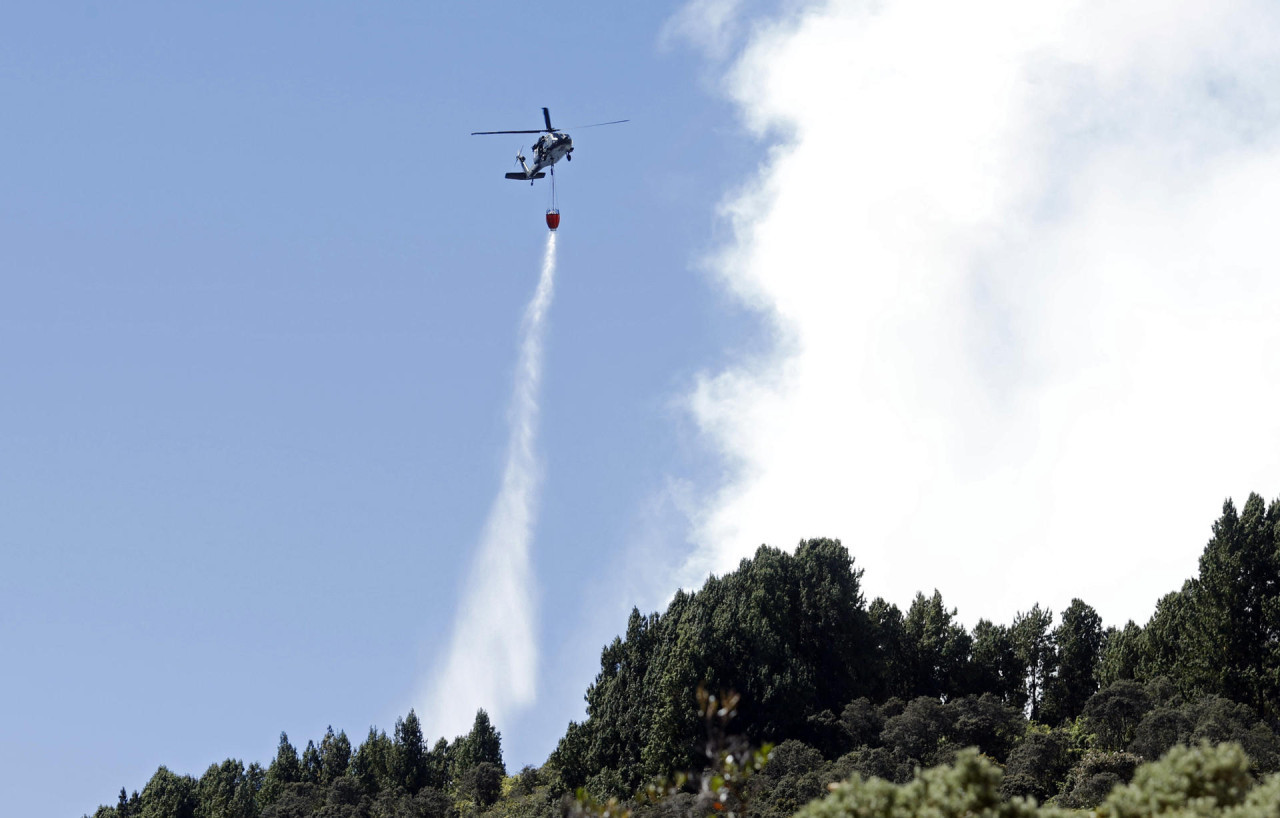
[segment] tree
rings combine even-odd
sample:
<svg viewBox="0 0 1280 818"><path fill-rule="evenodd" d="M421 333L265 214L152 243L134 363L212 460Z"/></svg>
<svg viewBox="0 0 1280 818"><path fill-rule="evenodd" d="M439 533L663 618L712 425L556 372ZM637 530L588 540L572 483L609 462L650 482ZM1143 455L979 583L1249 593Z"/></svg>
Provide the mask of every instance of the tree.
<svg viewBox="0 0 1280 818"><path fill-rule="evenodd" d="M956 695L964 686L971 640L965 629L954 621L956 611L945 609L940 593L936 589L930 598L918 592L905 618L904 625L909 653L914 695L938 698Z"/></svg>
<svg viewBox="0 0 1280 818"><path fill-rule="evenodd" d="M777 741L834 726L809 720L827 710L834 714L859 695L874 695L880 682L876 667L874 629L867 616L860 590L861 572L838 540L817 539L800 542L794 555L764 546L730 574L710 578L697 593L678 592L664 613L646 617L633 610L625 636L602 650L600 672L587 694L587 720L571 729L549 761L567 786L594 783L597 795L629 794L650 778L702 764L703 723L699 716L694 691L735 692L741 696L735 727L754 742Z"/></svg>
<svg viewBox="0 0 1280 818"><path fill-rule="evenodd" d="M1215 744L1228 742L1240 744L1252 761L1255 771L1265 773L1273 772L1280 768L1280 742L1270 726L1263 720L1246 704L1234 702L1219 696L1208 696L1184 706L1183 710L1193 725L1191 733L1179 743L1192 744L1207 742Z"/></svg>
<svg viewBox="0 0 1280 818"><path fill-rule="evenodd" d="M243 764L238 760L228 759L220 764L214 764L209 767L196 786L197 806L195 812L196 818L253 818L257 815L256 794L254 783L247 774Z"/></svg>
<svg viewBox="0 0 1280 818"><path fill-rule="evenodd" d="M764 769L750 780L747 788L750 814L759 818L787 818L806 803L823 792L831 765L824 762L823 754L815 748L797 740L786 740L774 748Z"/></svg>
<svg viewBox="0 0 1280 818"><path fill-rule="evenodd" d="M321 813L324 818L343 816L351 816L355 818L361 814L357 808L363 796L361 785L352 775L342 775L335 778L327 788L326 803L327 809Z"/></svg>
<svg viewBox="0 0 1280 818"><path fill-rule="evenodd" d="M274 803L289 785L302 781L302 766L296 749L289 741L286 732L281 732L276 756L268 766L261 788L259 800L264 806Z"/></svg>
<svg viewBox="0 0 1280 818"><path fill-rule="evenodd" d="M525 765L520 771L513 776L512 794L517 797L533 795L539 787L546 783L541 770L533 765Z"/></svg>
<svg viewBox="0 0 1280 818"><path fill-rule="evenodd" d="M873 636L876 664L879 671L879 683L875 690L875 698L880 701L892 697L912 697L915 687L913 680L913 661L903 615L897 606L878 597L871 603L868 612Z"/></svg>
<svg viewBox="0 0 1280 818"><path fill-rule="evenodd" d="M115 818L136 818L140 811L140 794L135 790L130 797L123 786L119 793L117 806L115 808Z"/></svg>
<svg viewBox="0 0 1280 818"><path fill-rule="evenodd" d="M855 567L853 558L838 540L824 538L800 541L795 552L795 588L792 592L796 601L799 651L813 667L817 700L814 711L829 710L835 713L854 697L873 693L878 673L873 660L874 640L861 587L864 570Z"/></svg>
<svg viewBox="0 0 1280 818"><path fill-rule="evenodd" d="M958 746L975 746L984 754L999 761L1006 759L1010 751L1025 733L1026 721L1021 710L1006 704L994 693L985 693L981 696L967 696L956 699L947 704L952 724L948 737Z"/></svg>
<svg viewBox="0 0 1280 818"><path fill-rule="evenodd" d="M1097 747L1102 750L1117 751L1125 750L1133 741L1138 726L1144 717L1152 708L1151 699L1144 689L1134 681L1122 680L1093 695L1085 705L1083 715L1088 729L1094 733Z"/></svg>
<svg viewBox="0 0 1280 818"><path fill-rule="evenodd" d="M415 711L411 709L406 717L396 720L394 733L393 778L397 786L403 786L409 794L414 794L425 785L428 772L426 760L426 750L420 723Z"/></svg>
<svg viewBox="0 0 1280 818"><path fill-rule="evenodd" d="M322 762L319 750L313 741L309 740L303 752L301 761L302 773L302 780L306 783L319 784L321 780Z"/></svg>
<svg viewBox="0 0 1280 818"><path fill-rule="evenodd" d="M277 798L262 809L261 818L312 818L323 808L325 793L318 785L304 781L286 785Z"/></svg>
<svg viewBox="0 0 1280 818"><path fill-rule="evenodd" d="M356 750L351 760L350 767L352 774L359 783L364 793L372 797L382 790L399 786L396 776L395 746L386 734L371 727L366 739Z"/></svg>
<svg viewBox="0 0 1280 818"><path fill-rule="evenodd" d="M462 794L471 799L477 809L483 810L493 805L501 795L504 772L497 764L487 761L479 761L468 768L461 779L460 789Z"/></svg>
<svg viewBox="0 0 1280 818"><path fill-rule="evenodd" d="M414 798L414 805L420 815L424 818L459 818L459 811L453 798L441 790L431 787L424 787Z"/></svg>
<svg viewBox="0 0 1280 818"><path fill-rule="evenodd" d="M302 780L302 769L296 748L289 742L287 734L281 731L276 757L268 767L268 776L273 778L283 783L294 783Z"/></svg>
<svg viewBox="0 0 1280 818"><path fill-rule="evenodd" d="M849 703L841 713L841 722L849 738L849 742L854 749L864 746L878 746L880 734L885 723L867 697L861 697Z"/></svg>
<svg viewBox="0 0 1280 818"><path fill-rule="evenodd" d="M939 760L937 753L940 743L951 731L953 725L952 714L936 699L925 695L912 700L900 714L887 720L881 735L882 743L905 757L921 764L934 764Z"/></svg>
<svg viewBox="0 0 1280 818"><path fill-rule="evenodd" d="M236 791L236 795L233 805L233 814L258 816L262 790L265 784L265 770L258 762L251 762L246 769L242 780Z"/></svg>
<svg viewBox="0 0 1280 818"><path fill-rule="evenodd" d="M1013 749L1009 756L1001 791L1008 797L1028 797L1043 801L1055 795L1060 791L1072 765L1070 758L1070 742L1064 731L1057 729L1045 731L1041 728L1028 731L1022 742Z"/></svg>
<svg viewBox="0 0 1280 818"><path fill-rule="evenodd" d="M1198 580L1192 585L1189 619L1193 648L1183 660L1195 688L1249 704L1264 713L1275 714L1280 693L1280 668L1275 663L1275 648L1280 639L1280 552L1277 548L1280 531L1280 500L1266 507L1261 496L1251 493L1239 515L1229 499L1224 503L1222 516L1213 525L1213 535L1201 556Z"/></svg>
<svg viewBox="0 0 1280 818"><path fill-rule="evenodd" d="M571 793L584 785L588 777L595 771L591 769L588 746L589 736L588 728L578 722L570 721L565 733L548 759L545 768L550 770L553 784L552 792L556 794Z"/></svg>
<svg viewBox="0 0 1280 818"><path fill-rule="evenodd" d="M1086 809L1095 807L1103 801L1115 786L1129 783L1143 759L1133 753L1090 750L1084 754L1080 760L1072 769L1059 802L1062 806L1074 809Z"/></svg>
<svg viewBox="0 0 1280 818"><path fill-rule="evenodd" d="M453 763L454 748L442 736L427 754L426 763L427 768L426 785L437 790L447 790L452 784L451 771Z"/></svg>
<svg viewBox="0 0 1280 818"><path fill-rule="evenodd" d="M142 791L139 802L140 808L139 812L140 818L194 818L197 802L195 780L189 776L178 776L161 765Z"/></svg>
<svg viewBox="0 0 1280 818"><path fill-rule="evenodd" d="M478 764L487 763L494 765L505 776L505 768L502 757L500 733L494 728L485 709L478 709L471 731L459 741L455 753L455 777L461 779L470 768Z"/></svg>
<svg viewBox="0 0 1280 818"><path fill-rule="evenodd" d="M1174 680L1182 692L1191 696L1205 691L1199 689L1187 662L1188 637L1192 632L1194 581L1187 580L1180 591L1171 592L1158 600L1155 610L1142 631L1143 642L1136 680L1145 680L1166 676Z"/></svg>
<svg viewBox="0 0 1280 818"><path fill-rule="evenodd" d="M1135 729L1133 741L1129 745L1130 750L1148 760L1153 760L1160 757L1176 744L1186 743L1194 728L1194 723L1184 709L1177 707L1161 706L1153 709L1145 714Z"/></svg>
<svg viewBox="0 0 1280 818"><path fill-rule="evenodd" d="M320 783L327 787L340 777L347 773L351 758L351 744L344 731L335 735L331 725L329 726L320 746L321 767L320 774Z"/></svg>
<svg viewBox="0 0 1280 818"><path fill-rule="evenodd" d="M1078 599L1074 599L1062 615L1061 622L1053 634L1056 662L1054 672L1045 682L1043 716L1045 723L1058 724L1078 716L1089 698L1097 690L1096 671L1101 652L1103 636L1101 619L1094 609Z"/></svg>
<svg viewBox="0 0 1280 818"><path fill-rule="evenodd" d="M653 703L647 692L654 666L661 661L658 642L662 629L658 615L643 616L634 607L629 616L624 638L617 638L601 652L601 672L587 693L594 718L586 750L595 772L604 766L616 770L628 789L636 789L647 776L644 769L645 731L653 719Z"/></svg>
<svg viewBox="0 0 1280 818"><path fill-rule="evenodd" d="M1053 617L1052 612L1036 604L1030 611L1018 614L1014 620L1012 630L1018 658L1027 670L1026 685L1029 718L1039 720L1044 685L1053 664L1053 647L1050 633Z"/></svg>
<svg viewBox="0 0 1280 818"><path fill-rule="evenodd" d="M1121 631L1111 626L1104 633L1101 654L1097 668L1096 681L1099 689L1123 679L1136 680L1141 661L1144 642L1142 628L1130 620Z"/></svg>
<svg viewBox="0 0 1280 818"><path fill-rule="evenodd" d="M836 759L856 746L850 744L850 735L842 721L829 710L824 710L819 713L811 715L806 719L806 729L800 738L820 750L824 758Z"/></svg>
<svg viewBox="0 0 1280 818"><path fill-rule="evenodd" d="M1015 638L1010 628L1002 625L996 625L985 619L980 619L973 630L968 682L966 686L969 692L979 695L989 693L997 695L1007 704L1021 711L1025 708L1027 697L1026 683L1027 669L1019 655Z"/></svg>

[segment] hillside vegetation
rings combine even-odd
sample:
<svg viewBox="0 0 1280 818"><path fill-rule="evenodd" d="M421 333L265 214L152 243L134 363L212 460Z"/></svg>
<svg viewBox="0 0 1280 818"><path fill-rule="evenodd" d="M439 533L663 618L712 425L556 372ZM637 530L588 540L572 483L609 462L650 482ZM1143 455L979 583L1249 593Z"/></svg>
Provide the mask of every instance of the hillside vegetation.
<svg viewBox="0 0 1280 818"><path fill-rule="evenodd" d="M763 818L919 815L1048 815L1086 806L1120 818L1193 808L1187 815L1278 816L1280 743L1280 504L1251 495L1240 511L1228 500L1191 580L1159 600L1148 623L1105 628L1098 614L1079 598L1058 614L1038 606L1014 614L1006 625L981 620L968 631L938 593L918 594L906 611L880 598L867 603L861 589L862 572L838 540L802 541L793 554L764 546L735 571L675 597L663 613L632 612L625 633L602 651L600 672L587 692L587 718L570 726L545 764L506 775L499 736L481 710L469 735L428 745L412 710L388 735L373 729L358 747L333 730L299 754L285 735L268 767L228 759L196 779L160 768L144 788L96 811L95 818L325 816L329 818L541 818L570 813L648 818L719 812ZM730 692L737 706L714 726L698 691ZM743 770L743 759L768 753L768 764Z"/></svg>

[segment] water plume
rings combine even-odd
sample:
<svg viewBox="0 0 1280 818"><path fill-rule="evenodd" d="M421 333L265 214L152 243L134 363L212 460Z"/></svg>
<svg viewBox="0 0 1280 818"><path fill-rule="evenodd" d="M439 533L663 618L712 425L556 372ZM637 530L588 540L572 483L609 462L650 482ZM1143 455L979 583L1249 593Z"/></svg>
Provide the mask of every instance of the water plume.
<svg viewBox="0 0 1280 818"><path fill-rule="evenodd" d="M556 234L549 231L539 283L522 319L519 361L514 375L513 394L509 416L510 434L501 485L490 509L460 602L446 661L431 683L425 717L430 735L455 736L467 731L478 708L484 707L496 723L535 700L537 655L533 579L529 555L540 479L540 466L535 448L545 323L553 295L556 260Z"/></svg>

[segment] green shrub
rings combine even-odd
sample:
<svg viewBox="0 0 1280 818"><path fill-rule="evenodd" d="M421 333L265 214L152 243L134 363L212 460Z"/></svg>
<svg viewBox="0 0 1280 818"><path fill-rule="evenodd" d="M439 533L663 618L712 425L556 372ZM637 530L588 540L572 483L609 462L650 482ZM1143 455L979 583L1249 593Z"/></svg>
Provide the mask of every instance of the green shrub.
<svg viewBox="0 0 1280 818"><path fill-rule="evenodd" d="M1202 745L1193 748L1175 747L1160 761L1139 766L1130 784L1116 786L1135 757L1128 754L1091 753L1072 776L1082 794L1096 795L1103 787L1111 791L1093 813L1096 818L1280 818L1280 774L1274 774L1258 784L1250 775L1251 762L1238 744ZM972 749L960 751L953 765L917 771L912 781L899 785L877 778L854 777L835 787L830 795L812 802L798 812L794 818L1063 818L1086 815L1055 805L1037 806L1032 799L1014 798L1006 801L1001 797L1002 771L998 766Z"/></svg>
<svg viewBox="0 0 1280 818"><path fill-rule="evenodd" d="M1194 748L1175 746L1158 762L1144 765L1138 769L1131 784L1116 789L1098 809L1099 818L1153 818L1157 816L1229 816L1233 818L1280 817L1280 799L1273 799L1265 806L1248 797L1251 790L1274 793L1277 783L1273 776L1263 787L1254 788L1254 782L1249 773L1250 761L1238 744L1211 745L1202 744Z"/></svg>
<svg viewBox="0 0 1280 818"><path fill-rule="evenodd" d="M899 786L881 779L855 777L836 787L830 795L811 803L797 813L796 818L957 818L1058 818L1069 815L1064 811L1049 807L1036 809L1035 802L1018 798L1005 801L1000 792L1002 773L999 767L972 749L959 752L953 765L917 771L913 780Z"/></svg>

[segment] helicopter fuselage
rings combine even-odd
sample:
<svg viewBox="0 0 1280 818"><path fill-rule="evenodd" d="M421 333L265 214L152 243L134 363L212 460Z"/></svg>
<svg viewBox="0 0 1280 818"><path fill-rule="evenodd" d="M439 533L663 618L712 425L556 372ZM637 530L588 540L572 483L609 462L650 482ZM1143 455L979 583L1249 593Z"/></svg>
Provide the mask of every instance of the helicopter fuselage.
<svg viewBox="0 0 1280 818"><path fill-rule="evenodd" d="M572 139L567 133L556 131L542 135L533 145L534 155L534 163L530 171L530 175L553 165L561 159L569 156L573 150Z"/></svg>

